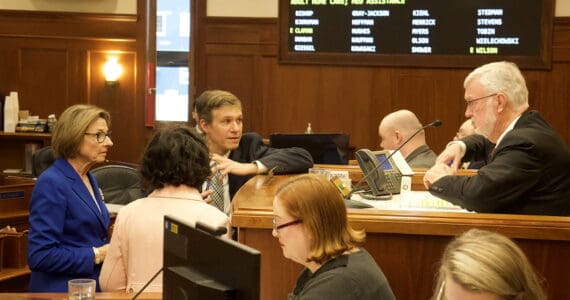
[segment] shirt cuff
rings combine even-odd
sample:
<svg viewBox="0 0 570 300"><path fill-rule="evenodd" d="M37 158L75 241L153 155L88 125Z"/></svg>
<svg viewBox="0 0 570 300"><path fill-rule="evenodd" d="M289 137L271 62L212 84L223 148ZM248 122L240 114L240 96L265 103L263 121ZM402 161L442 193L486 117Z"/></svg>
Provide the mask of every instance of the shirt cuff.
<svg viewBox="0 0 570 300"><path fill-rule="evenodd" d="M462 152L461 153L461 157L463 157L465 155L466 151L466 144L462 141L450 141L446 146L446 148L452 145L456 144L460 146Z"/></svg>
<svg viewBox="0 0 570 300"><path fill-rule="evenodd" d="M95 247L92 247L94 254L94 262L97 266L98 265L102 263L102 259L101 254L99 249Z"/></svg>
<svg viewBox="0 0 570 300"><path fill-rule="evenodd" d="M256 164L258 168L258 173L256 174L266 174L268 172L268 168L263 164L259 161L255 160L257 161L252 162Z"/></svg>

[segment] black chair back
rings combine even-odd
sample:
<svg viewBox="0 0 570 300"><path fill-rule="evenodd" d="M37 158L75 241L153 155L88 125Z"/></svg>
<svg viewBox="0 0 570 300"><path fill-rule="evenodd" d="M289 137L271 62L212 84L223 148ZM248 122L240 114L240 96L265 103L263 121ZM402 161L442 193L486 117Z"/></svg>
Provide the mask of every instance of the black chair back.
<svg viewBox="0 0 570 300"><path fill-rule="evenodd" d="M53 150L51 146L46 146L34 152L32 156L32 177L39 177L42 172L52 165L55 160L55 155Z"/></svg>
<svg viewBox="0 0 570 300"><path fill-rule="evenodd" d="M99 186L103 193L105 203L120 204L125 205L133 201L145 196L142 183L142 178L139 172L135 169L131 167L120 165L105 165L91 170L91 172L95 177Z"/></svg>

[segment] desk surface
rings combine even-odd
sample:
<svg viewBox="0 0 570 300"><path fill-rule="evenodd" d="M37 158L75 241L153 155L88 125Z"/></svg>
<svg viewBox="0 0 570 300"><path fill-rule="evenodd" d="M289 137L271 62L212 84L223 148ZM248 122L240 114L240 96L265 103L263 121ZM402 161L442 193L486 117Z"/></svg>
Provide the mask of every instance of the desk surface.
<svg viewBox="0 0 570 300"><path fill-rule="evenodd" d="M364 227L367 232L383 232L412 234L435 234L449 236L455 236L475 226L479 228L497 231L514 238L527 238L545 240L559 240L570 241L570 217L470 213L460 210L455 211L446 209L416 209L412 207L399 208L395 204L391 209L389 203L384 203L383 207L379 208L357 209L349 209L349 221L356 227ZM268 176L258 175L246 183L236 194L233 203L232 225L236 227L272 228L273 212L272 208L273 198L278 188L293 175Z"/></svg>
<svg viewBox="0 0 570 300"><path fill-rule="evenodd" d="M0 293L0 299L5 300L67 300L67 293ZM112 293L105 292L101 293L97 293L95 297L96 300L116 300L131 299L135 294L129 294L116 292ZM162 300L162 293L143 293L136 299L147 300Z"/></svg>

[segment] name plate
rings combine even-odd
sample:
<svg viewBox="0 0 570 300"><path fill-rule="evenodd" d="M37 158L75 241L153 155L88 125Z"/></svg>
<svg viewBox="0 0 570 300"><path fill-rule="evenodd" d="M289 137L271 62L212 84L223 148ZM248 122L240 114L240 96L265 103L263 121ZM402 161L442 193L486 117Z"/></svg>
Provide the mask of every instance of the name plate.
<svg viewBox="0 0 570 300"><path fill-rule="evenodd" d="M14 191L10 192L1 192L0 195L0 200L5 200L19 198L24 198L24 191Z"/></svg>

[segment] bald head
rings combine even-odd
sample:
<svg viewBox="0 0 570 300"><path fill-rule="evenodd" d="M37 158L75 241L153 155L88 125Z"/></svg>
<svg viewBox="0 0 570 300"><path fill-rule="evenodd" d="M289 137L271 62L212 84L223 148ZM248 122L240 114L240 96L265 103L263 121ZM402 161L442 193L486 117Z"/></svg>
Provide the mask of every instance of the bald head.
<svg viewBox="0 0 570 300"><path fill-rule="evenodd" d="M417 130L421 128L422 126L419 120L415 114L408 110L400 110L395 112L391 113L384 117L379 126L378 132L381 139L381 147L386 150L393 150L400 146L403 142ZM425 144L425 136L423 132L420 133L410 141L408 145L405 146L400 150L405 157L415 149L420 146Z"/></svg>
<svg viewBox="0 0 570 300"><path fill-rule="evenodd" d="M420 122L416 115L412 112L408 110L400 110L389 114L380 122L380 127L392 130L397 129L403 131L412 132L422 127Z"/></svg>

